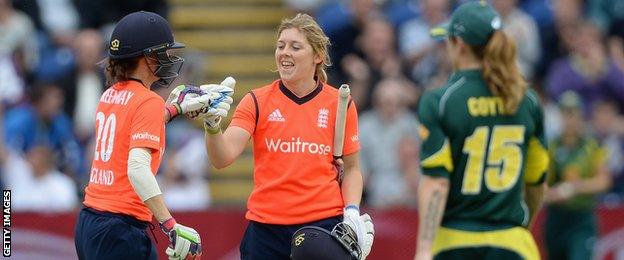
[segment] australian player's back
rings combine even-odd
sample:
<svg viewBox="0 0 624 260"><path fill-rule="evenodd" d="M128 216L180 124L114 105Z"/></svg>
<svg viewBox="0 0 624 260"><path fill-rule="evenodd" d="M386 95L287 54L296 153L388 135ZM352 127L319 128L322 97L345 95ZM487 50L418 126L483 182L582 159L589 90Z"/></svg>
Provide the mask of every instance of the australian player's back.
<svg viewBox="0 0 624 260"><path fill-rule="evenodd" d="M530 138L534 136L541 120L536 95L531 91L527 92L515 113L507 112L502 98L492 94L483 80L479 77L464 77L463 82L454 88L452 84L440 90L440 102L439 106L442 125L446 128L452 152L454 171L450 176L451 184L443 225L455 228L470 230L497 229L528 224L528 212L521 195L527 149Z"/></svg>

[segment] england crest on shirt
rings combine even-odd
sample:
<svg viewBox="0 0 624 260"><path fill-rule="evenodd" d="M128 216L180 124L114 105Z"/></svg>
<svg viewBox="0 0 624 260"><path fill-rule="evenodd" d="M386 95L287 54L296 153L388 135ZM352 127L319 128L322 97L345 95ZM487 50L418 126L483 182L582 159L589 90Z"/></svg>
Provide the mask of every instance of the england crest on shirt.
<svg viewBox="0 0 624 260"><path fill-rule="evenodd" d="M327 128L329 117L329 109L325 108L320 108L322 109L319 109L317 120L317 126L320 128Z"/></svg>

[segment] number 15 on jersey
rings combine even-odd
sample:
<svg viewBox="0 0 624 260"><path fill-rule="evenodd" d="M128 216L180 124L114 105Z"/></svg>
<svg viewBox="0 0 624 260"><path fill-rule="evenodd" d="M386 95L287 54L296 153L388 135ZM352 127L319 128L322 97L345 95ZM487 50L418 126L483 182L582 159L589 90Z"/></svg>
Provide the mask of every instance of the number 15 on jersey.
<svg viewBox="0 0 624 260"><path fill-rule="evenodd" d="M518 125L499 125L491 128L488 126L481 126L476 128L471 136L465 139L463 151L468 157L463 177L462 194L480 194L482 187L483 179L485 176L485 184L489 191L494 192L503 192L513 187L517 182L522 171L523 157L521 146L524 142L525 127Z"/></svg>

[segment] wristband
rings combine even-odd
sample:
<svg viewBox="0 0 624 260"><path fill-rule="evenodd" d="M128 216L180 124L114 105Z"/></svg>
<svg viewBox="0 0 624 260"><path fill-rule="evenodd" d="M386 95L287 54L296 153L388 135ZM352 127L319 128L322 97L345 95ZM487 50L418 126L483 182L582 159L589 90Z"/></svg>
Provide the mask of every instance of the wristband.
<svg viewBox="0 0 624 260"><path fill-rule="evenodd" d="M347 205L344 209L345 211L349 209L354 209L359 212L359 207L357 205L353 204L351 204Z"/></svg>
<svg viewBox="0 0 624 260"><path fill-rule="evenodd" d="M208 134L213 135L217 134L221 130L219 126L215 127L214 128L209 125L205 120L204 123L204 129Z"/></svg>
<svg viewBox="0 0 624 260"><path fill-rule="evenodd" d="M171 104L171 105L166 106L166 110L168 111L170 116L170 120L171 120L178 116L180 112L181 109L175 104Z"/></svg>
<svg viewBox="0 0 624 260"><path fill-rule="evenodd" d="M176 223L177 224L176 220L172 217L168 219L161 223L160 222L161 229L168 231L173 229Z"/></svg>

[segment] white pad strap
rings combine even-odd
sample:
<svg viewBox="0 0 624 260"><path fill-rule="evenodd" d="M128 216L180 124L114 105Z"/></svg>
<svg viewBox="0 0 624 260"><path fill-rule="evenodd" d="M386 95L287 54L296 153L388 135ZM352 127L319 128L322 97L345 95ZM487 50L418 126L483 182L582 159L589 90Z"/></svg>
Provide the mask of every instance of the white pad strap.
<svg viewBox="0 0 624 260"><path fill-rule="evenodd" d="M144 148L132 148L129 153L128 162L128 178L135 191L143 202L155 196L162 194L155 177L152 173L150 168L151 160L151 155L148 149Z"/></svg>

